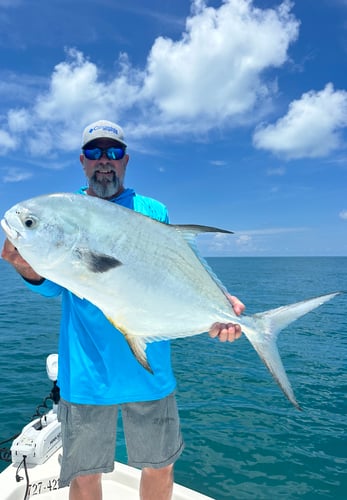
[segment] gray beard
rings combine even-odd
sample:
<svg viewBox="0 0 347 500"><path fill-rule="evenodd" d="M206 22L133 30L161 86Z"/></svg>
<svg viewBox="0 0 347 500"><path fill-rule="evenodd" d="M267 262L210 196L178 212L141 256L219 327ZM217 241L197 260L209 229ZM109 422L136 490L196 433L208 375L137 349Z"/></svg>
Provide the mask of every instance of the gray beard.
<svg viewBox="0 0 347 500"><path fill-rule="evenodd" d="M120 190L120 185L119 180L115 172L113 181L108 181L102 182L98 181L95 173L89 180L89 186L99 198L110 198L116 194Z"/></svg>

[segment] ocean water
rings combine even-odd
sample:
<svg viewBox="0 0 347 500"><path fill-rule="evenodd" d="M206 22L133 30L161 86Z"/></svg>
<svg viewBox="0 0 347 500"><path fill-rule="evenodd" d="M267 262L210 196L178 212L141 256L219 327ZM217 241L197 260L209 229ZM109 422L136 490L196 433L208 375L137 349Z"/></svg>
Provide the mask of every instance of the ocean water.
<svg viewBox="0 0 347 500"><path fill-rule="evenodd" d="M177 394L186 448L176 467L175 478L177 482L198 490L218 500L231 499L347 499L347 295L341 295L291 325L279 335L278 345L288 375L303 411L299 412L287 401L245 337L232 344L223 344L202 335L173 342L173 362L178 384ZM27 423L51 388L45 369L46 355L57 351L60 310L60 299L45 299L27 290L18 275L4 262L0 262L0 442L11 437ZM210 258L209 264L231 292L239 296L247 306L247 314L252 314L317 295L347 289L347 257L334 258ZM120 425L116 459L126 462L126 451ZM0 462L0 471L7 465Z"/></svg>

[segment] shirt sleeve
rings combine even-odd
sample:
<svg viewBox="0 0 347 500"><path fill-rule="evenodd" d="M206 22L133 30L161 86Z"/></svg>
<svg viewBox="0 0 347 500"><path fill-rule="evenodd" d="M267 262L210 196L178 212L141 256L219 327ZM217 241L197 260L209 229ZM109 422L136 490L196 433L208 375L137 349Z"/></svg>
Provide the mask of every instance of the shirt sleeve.
<svg viewBox="0 0 347 500"><path fill-rule="evenodd" d="M136 195L134 198L134 211L138 212L148 216L156 220L167 224L169 223L169 219L167 207L162 203L154 199L140 195Z"/></svg>
<svg viewBox="0 0 347 500"><path fill-rule="evenodd" d="M41 281L36 284L28 281L23 278L24 282L28 288L34 292L46 297L55 297L59 296L62 292L63 291L63 287L47 279L45 279Z"/></svg>

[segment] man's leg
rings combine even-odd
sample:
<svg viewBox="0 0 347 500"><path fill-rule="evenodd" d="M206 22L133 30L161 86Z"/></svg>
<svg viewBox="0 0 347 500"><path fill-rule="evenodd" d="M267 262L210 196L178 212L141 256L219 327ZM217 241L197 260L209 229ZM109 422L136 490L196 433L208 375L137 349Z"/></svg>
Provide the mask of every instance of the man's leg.
<svg viewBox="0 0 347 500"><path fill-rule="evenodd" d="M69 493L69 500L102 500L101 474L91 474L93 475L80 476L76 477L71 481Z"/></svg>
<svg viewBox="0 0 347 500"><path fill-rule="evenodd" d="M61 399L58 408L58 418L61 423L63 448L59 485L61 488L70 485L70 500L101 500L101 472L111 472L114 468L116 428L118 409L116 405L107 406L93 405L78 405L69 403Z"/></svg>
<svg viewBox="0 0 347 500"><path fill-rule="evenodd" d="M140 500L171 500L173 487L173 464L160 469L144 468L142 471L140 486ZM73 479L70 485L69 500L102 500L101 474L92 474L94 475L80 476Z"/></svg>
<svg viewBox="0 0 347 500"><path fill-rule="evenodd" d="M171 500L173 488L173 464L170 465L159 469L148 468L148 467L142 469L140 488L140 500Z"/></svg>
<svg viewBox="0 0 347 500"><path fill-rule="evenodd" d="M173 484L173 465L182 452L184 447L180 429L180 423L174 392L167 397L160 400L128 404L122 405L123 424L127 447L129 464L142 470L140 489L140 500L171 500Z"/></svg>

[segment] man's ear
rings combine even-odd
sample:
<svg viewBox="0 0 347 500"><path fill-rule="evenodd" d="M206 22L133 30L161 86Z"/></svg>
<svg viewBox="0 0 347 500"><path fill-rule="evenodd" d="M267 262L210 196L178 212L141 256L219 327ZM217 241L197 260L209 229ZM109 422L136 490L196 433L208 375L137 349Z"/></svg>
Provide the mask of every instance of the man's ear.
<svg viewBox="0 0 347 500"><path fill-rule="evenodd" d="M123 164L125 170L129 161L129 155L127 154L126 153L123 159Z"/></svg>

